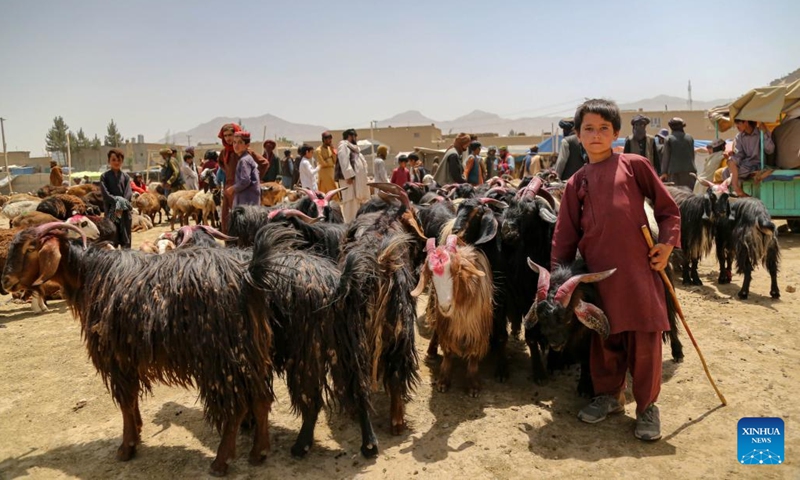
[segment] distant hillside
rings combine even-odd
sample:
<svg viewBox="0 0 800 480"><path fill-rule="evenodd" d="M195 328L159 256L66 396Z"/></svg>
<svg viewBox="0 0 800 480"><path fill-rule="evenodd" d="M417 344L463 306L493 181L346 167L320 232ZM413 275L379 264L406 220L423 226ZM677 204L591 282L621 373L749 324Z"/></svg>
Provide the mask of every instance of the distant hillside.
<svg viewBox="0 0 800 480"><path fill-rule="evenodd" d="M284 137L296 142L320 138L320 134L328 128L322 126L292 123L270 114L247 118L219 117L197 126L187 131L169 134L179 142L185 141L187 135L191 135L192 144L205 143L214 143L219 141L217 137L221 126L227 123L236 123L240 121L251 134L254 140L260 140L266 125L267 138L277 138ZM165 138L158 141L165 142Z"/></svg>
<svg viewBox="0 0 800 480"><path fill-rule="evenodd" d="M665 95L660 95L652 98L640 100L634 102L618 104L621 110L632 110L661 111L688 110L688 99ZM730 103L732 99L717 99L710 101L705 101L693 100L692 110L706 110L721 105Z"/></svg>
<svg viewBox="0 0 800 480"><path fill-rule="evenodd" d="M798 69L792 72L781 78L775 80L770 83L771 86L774 86L788 84L800 79L800 67Z"/></svg>

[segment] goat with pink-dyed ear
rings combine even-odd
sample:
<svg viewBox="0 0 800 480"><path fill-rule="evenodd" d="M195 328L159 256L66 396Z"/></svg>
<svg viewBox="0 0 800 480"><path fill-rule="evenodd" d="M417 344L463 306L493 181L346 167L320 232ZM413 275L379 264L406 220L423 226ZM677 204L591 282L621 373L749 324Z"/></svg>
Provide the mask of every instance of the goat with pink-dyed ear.
<svg viewBox="0 0 800 480"><path fill-rule="evenodd" d="M476 397L481 389L478 374L478 363L488 352L493 323L493 298L492 271L485 254L471 246L459 245L456 235L449 235L444 244L436 247L434 238L429 239L426 248L427 256L422 269L419 282L412 295L419 296L429 284L431 288L426 313L443 353L443 359L440 367L437 390L445 393L451 385L451 371L453 358L457 356L467 360L468 391L471 396Z"/></svg>

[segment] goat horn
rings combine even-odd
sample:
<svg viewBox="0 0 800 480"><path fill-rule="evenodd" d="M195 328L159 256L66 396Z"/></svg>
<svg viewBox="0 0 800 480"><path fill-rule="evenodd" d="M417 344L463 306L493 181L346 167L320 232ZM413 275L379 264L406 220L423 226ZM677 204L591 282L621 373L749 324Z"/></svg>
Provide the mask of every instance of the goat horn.
<svg viewBox="0 0 800 480"><path fill-rule="evenodd" d="M308 224L313 224L321 220L321 217L313 218L310 217L304 213L298 210L294 209L283 209L285 210L278 210L283 214L284 218L291 218L295 217L300 219Z"/></svg>
<svg viewBox="0 0 800 480"><path fill-rule="evenodd" d="M287 210L284 208L280 208L273 210L268 213L268 220L271 220L282 211Z"/></svg>
<svg viewBox="0 0 800 480"><path fill-rule="evenodd" d="M613 274L616 270L616 268L596 273L583 274L577 275L567 280L564 284L560 286L555 296L555 301L566 307L569 305L573 293L580 283L591 283L598 282L607 278Z"/></svg>
<svg viewBox="0 0 800 480"><path fill-rule="evenodd" d="M451 252L455 252L457 248L458 237L452 234L447 236L446 243L446 248Z"/></svg>
<svg viewBox="0 0 800 480"><path fill-rule="evenodd" d="M704 178L700 177L695 173L690 171L690 175L703 185L707 187L713 187L714 185L713 183Z"/></svg>
<svg viewBox="0 0 800 480"><path fill-rule="evenodd" d="M529 268L538 274L538 281L536 298L536 302L544 301L547 297L550 285L550 274L548 270L538 265L529 258L527 260Z"/></svg>
<svg viewBox="0 0 800 480"><path fill-rule="evenodd" d="M371 182L373 183L368 183L368 185L379 190L396 195L400 200L402 204L406 207L410 207L410 200L407 194L403 188L391 183L375 182Z"/></svg>
<svg viewBox="0 0 800 480"><path fill-rule="evenodd" d="M506 203L492 198L487 198L485 197L480 199L480 202L485 205L490 205L501 209L505 209L509 207L510 206Z"/></svg>
<svg viewBox="0 0 800 480"><path fill-rule="evenodd" d="M196 227L209 234L213 237L220 240L227 241L234 241L238 240L238 237L233 237L229 236L210 226L206 225L200 225Z"/></svg>
<svg viewBox="0 0 800 480"><path fill-rule="evenodd" d="M314 191L310 189L302 188L301 190L313 201L315 201L319 199L317 195Z"/></svg>
<svg viewBox="0 0 800 480"><path fill-rule="evenodd" d="M327 202L331 201L331 200L334 196L340 192L348 189L348 187L342 187L330 191L325 194L324 199Z"/></svg>
<svg viewBox="0 0 800 480"><path fill-rule="evenodd" d="M183 232L183 236L180 244L176 247L180 247L190 241L197 226L186 226L182 227L178 230L178 234L179 233Z"/></svg>
<svg viewBox="0 0 800 480"><path fill-rule="evenodd" d="M85 250L87 247L87 240L85 234L81 229L74 225L69 223L55 222L49 222L51 223L44 224L36 228L35 233L36 231L37 238L41 238L47 233L53 230L64 228L72 230L78 232L81 236L83 247Z"/></svg>
<svg viewBox="0 0 800 480"><path fill-rule="evenodd" d="M485 195L487 196L493 193L499 193L504 194L504 195L508 193L508 189L504 187L493 187L487 191Z"/></svg>

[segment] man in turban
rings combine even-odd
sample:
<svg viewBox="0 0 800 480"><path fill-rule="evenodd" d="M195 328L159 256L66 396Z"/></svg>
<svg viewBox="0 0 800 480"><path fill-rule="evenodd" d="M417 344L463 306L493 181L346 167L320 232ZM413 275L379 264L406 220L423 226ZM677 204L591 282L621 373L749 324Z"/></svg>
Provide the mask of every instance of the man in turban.
<svg viewBox="0 0 800 480"><path fill-rule="evenodd" d="M659 150L656 144L655 138L647 134L647 127L650 123L650 119L642 115L637 115L631 120L632 130L633 134L626 138L624 148L624 153L629 153L639 155L646 158L654 168L656 172L660 172L660 165Z"/></svg>
<svg viewBox="0 0 800 480"><path fill-rule="evenodd" d="M335 169L335 177L341 187L348 187L341 194L342 199L341 203L344 222L349 222L355 218L359 207L370 198L370 192L367 175L367 163L357 144L357 133L353 128L343 131L343 139L339 142L337 150L337 163Z"/></svg>
<svg viewBox="0 0 800 480"><path fill-rule="evenodd" d="M326 193L337 188L334 178L334 171L336 163L336 153L332 145L332 141L333 135L327 131L322 133L322 144L318 147L314 151L319 169L318 174L318 188L321 193Z"/></svg>
<svg viewBox="0 0 800 480"><path fill-rule="evenodd" d="M470 136L465 133L460 133L455 139L453 145L446 150L444 157L443 164L439 166L434 178L438 185L444 185L456 183L467 183L463 175L463 165L461 160L463 155L471 141Z"/></svg>
<svg viewBox="0 0 800 480"><path fill-rule="evenodd" d="M566 181L586 163L586 157L585 152L577 136L574 132L574 120L564 119L559 122L559 126L563 131L564 138L561 143L560 148L555 167L556 172L561 180Z"/></svg>

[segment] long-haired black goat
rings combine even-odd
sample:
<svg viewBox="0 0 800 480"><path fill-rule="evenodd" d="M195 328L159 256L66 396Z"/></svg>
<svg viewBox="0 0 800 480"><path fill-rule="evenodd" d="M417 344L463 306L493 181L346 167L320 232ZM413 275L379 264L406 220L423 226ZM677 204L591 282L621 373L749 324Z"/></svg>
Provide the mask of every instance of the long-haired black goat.
<svg viewBox="0 0 800 480"><path fill-rule="evenodd" d="M337 315L337 295L340 279L339 271L332 260L299 248L303 242L300 232L288 226L276 224L265 226L258 231L252 253L251 278L265 298L267 308L274 317L273 327L274 341L273 363L275 371L285 377L290 395L293 410L302 414L303 423L297 439L290 452L296 456L304 456L312 446L314 429L319 412L325 402L325 397L359 418L362 436L361 452L366 458L377 455L378 447L369 416L370 411L368 378L364 372L357 327L349 314ZM329 385L328 374L334 384Z"/></svg>
<svg viewBox="0 0 800 480"><path fill-rule="evenodd" d="M732 281L731 266L734 257L738 274L744 274L744 280L738 295L740 299L748 299L752 272L760 264L767 268L771 278L770 294L772 298L781 298L777 280L780 258L776 227L763 203L756 198L743 198L732 201L731 208L733 220L721 218L717 226L716 249L720 268L719 283L726 284Z"/></svg>
<svg viewBox="0 0 800 480"><path fill-rule="evenodd" d="M270 383L272 333L262 296L252 287L246 254L234 249L183 249L164 256L147 255L134 251L110 251L93 248L87 250L68 241L65 229L79 230L73 226L58 223L26 230L15 236L1 280L5 288L14 291L38 285L47 280L57 282L74 315L79 318L90 358L123 414L123 439L116 456L121 460L130 460L135 454L142 426L138 403L140 394L151 391L153 382L185 387L197 385L207 418L223 435L210 472L219 475L225 474L235 451L236 438L240 423L249 411L258 421L249 461L254 464L264 462L269 445L268 416L273 396Z"/></svg>
<svg viewBox="0 0 800 480"><path fill-rule="evenodd" d="M615 269L602 272L589 273L583 260L578 260L569 265L556 265L552 272L528 259L527 264L530 269L538 273L538 279L534 301L524 319L526 331L539 328L538 338L544 341L544 346L548 347L548 367L551 371L577 363L582 366L578 386L578 395L590 397L594 395L589 366L589 358L591 338L591 330L604 337L609 336L610 328L606 315L596 304L600 298L593 283L607 278L614 273ZM668 319L671 331L663 333L662 337L665 342L669 339L674 362L683 362L682 344L678 338L676 319L676 311L665 286Z"/></svg>
<svg viewBox="0 0 800 480"><path fill-rule="evenodd" d="M667 187L668 191L679 207L681 215L681 228L682 278L683 284L702 285L697 269L698 264L701 259L709 254L713 245L719 219L732 217L729 199L728 182L718 185L712 184L702 179L697 180L707 186L707 191L701 195L696 195L689 190L673 187Z"/></svg>
<svg viewBox="0 0 800 480"><path fill-rule="evenodd" d="M414 325L416 318L416 302L411 294L417 281L414 275L415 259L424 252L420 245L423 236L406 193L400 187L384 184L370 184L400 197L400 206L389 206L385 211L360 215L350 224L340 263L342 274L338 312L358 336L364 361L362 367L374 385L382 379L391 401L391 432L397 436L405 429L404 406L418 381L418 360L415 348Z"/></svg>

